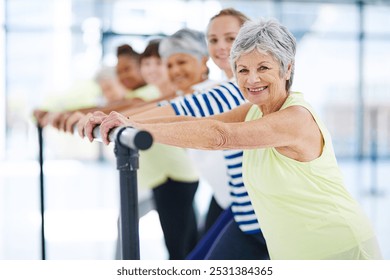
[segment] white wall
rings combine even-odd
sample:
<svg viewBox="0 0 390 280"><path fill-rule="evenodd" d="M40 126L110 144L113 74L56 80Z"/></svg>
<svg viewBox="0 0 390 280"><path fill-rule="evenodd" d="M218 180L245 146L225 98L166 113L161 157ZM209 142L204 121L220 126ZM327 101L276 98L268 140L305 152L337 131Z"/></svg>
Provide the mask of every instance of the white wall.
<svg viewBox="0 0 390 280"><path fill-rule="evenodd" d="M5 120L5 105L6 101L5 96L5 80L4 63L1 63L0 66L0 118L1 120ZM5 150L5 123L4 121L0 121L0 160L4 158ZM0 28L0 60L1 62L5 61L5 39L4 30ZM5 13L4 12L4 1L0 1L0 26L3 26L4 22L4 17Z"/></svg>

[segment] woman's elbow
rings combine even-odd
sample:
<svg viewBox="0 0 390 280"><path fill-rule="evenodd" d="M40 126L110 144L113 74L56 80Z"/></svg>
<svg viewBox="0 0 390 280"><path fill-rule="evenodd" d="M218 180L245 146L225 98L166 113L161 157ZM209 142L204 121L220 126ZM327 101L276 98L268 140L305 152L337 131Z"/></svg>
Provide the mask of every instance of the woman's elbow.
<svg viewBox="0 0 390 280"><path fill-rule="evenodd" d="M210 131L209 135L212 136L210 143L210 147L209 148L213 150L219 150L228 149L227 144L228 144L229 136L228 129L224 126L226 125L222 124L218 123L219 124L212 125Z"/></svg>

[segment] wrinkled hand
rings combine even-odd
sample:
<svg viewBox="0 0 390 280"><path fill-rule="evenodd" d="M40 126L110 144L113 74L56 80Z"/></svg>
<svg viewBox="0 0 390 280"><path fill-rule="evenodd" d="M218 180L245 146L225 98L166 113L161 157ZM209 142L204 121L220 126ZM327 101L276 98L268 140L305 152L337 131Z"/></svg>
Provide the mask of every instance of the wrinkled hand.
<svg viewBox="0 0 390 280"><path fill-rule="evenodd" d="M64 128L64 124L66 120L71 113L69 112L58 112L50 114L49 123L55 128L59 130L65 130Z"/></svg>
<svg viewBox="0 0 390 280"><path fill-rule="evenodd" d="M49 112L43 116L40 121L40 125L43 127L50 125L53 125L53 123L57 123L56 122L62 113L60 112Z"/></svg>
<svg viewBox="0 0 390 280"><path fill-rule="evenodd" d="M33 112L33 115L37 121L37 122L41 127L45 127L41 124L43 124L42 121L44 118L46 114L47 116L48 112L48 111L37 109L36 108Z"/></svg>
<svg viewBox="0 0 390 280"><path fill-rule="evenodd" d="M125 116L117 112L113 111L105 118L105 119L102 123L101 121L100 129L100 133L103 141L107 146L110 142L110 141L108 137L111 130L117 127L124 126L133 126L133 122L131 121Z"/></svg>
<svg viewBox="0 0 390 280"><path fill-rule="evenodd" d="M50 121L52 117L53 114L57 114L53 112L48 112L48 113L43 115L39 121L39 123L41 127L45 127L49 125L50 125Z"/></svg>
<svg viewBox="0 0 390 280"><path fill-rule="evenodd" d="M60 120L59 121L59 130L66 132L66 124L70 116L73 115L73 112L64 112L61 116Z"/></svg>
<svg viewBox="0 0 390 280"><path fill-rule="evenodd" d="M80 136L80 137L84 138L85 136L90 140L88 141L92 142L94 138L93 135L93 130L96 126L101 124L104 119L107 118L108 115L100 111L96 111L96 112L86 114L78 121L77 126L78 132Z"/></svg>
<svg viewBox="0 0 390 280"><path fill-rule="evenodd" d="M65 127L65 132L68 132L72 134L74 133L74 128L75 126L79 121L81 119L85 116L85 114L81 112L77 111L75 112L73 112L66 120L64 125Z"/></svg>

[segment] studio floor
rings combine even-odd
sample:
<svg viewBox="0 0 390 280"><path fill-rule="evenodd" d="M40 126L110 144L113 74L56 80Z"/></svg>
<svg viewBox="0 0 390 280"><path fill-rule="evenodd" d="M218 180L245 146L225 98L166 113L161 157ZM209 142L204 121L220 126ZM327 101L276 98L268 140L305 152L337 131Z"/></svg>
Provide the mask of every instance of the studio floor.
<svg viewBox="0 0 390 280"><path fill-rule="evenodd" d="M47 160L45 164L45 233L46 259L59 260L106 260L115 259L117 255L117 226L119 203L119 177L114 163L110 161L103 162L83 160ZM41 224L39 190L39 165L37 161L0 161L0 260L33 260L41 258ZM390 260L390 221L388 217L390 210L390 161L380 161L376 163L367 161L338 160L345 178L346 185L354 197L359 201L370 218L375 229L384 258ZM141 217L139 230L141 259L148 260L166 259L167 255L157 213L152 209ZM199 217L204 216L211 193L207 182L202 182L198 191L196 199ZM139 195L140 199L147 200L150 194L147 190L140 190Z"/></svg>

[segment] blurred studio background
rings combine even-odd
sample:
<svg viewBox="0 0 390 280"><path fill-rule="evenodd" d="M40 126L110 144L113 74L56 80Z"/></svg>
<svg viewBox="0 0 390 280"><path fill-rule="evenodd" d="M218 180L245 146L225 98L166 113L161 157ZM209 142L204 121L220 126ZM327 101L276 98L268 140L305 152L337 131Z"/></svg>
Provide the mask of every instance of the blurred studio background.
<svg viewBox="0 0 390 280"><path fill-rule="evenodd" d="M349 190L362 205L373 223L385 258L390 260L390 193L390 0L310 0L304 1L272 0L208 1L185 0L179 1L143 0L0 0L0 260L33 260L42 258L38 134L31 110L42 106L54 110L93 105L101 93L94 81L94 75L101 64L116 65L116 47L127 42L141 53L149 38L171 34L183 27L204 31L210 18L222 8L234 7L252 18L267 17L277 18L291 30L298 40L295 80L293 90L302 91L320 114L332 134L335 150ZM44 149L45 215L45 259L115 259L118 209L119 205L118 178L112 147L104 147L99 143L90 143L76 136L62 133L49 127L43 130ZM157 214L152 210L144 212L140 221L141 259L165 259L166 253ZM197 199L199 215L203 214L208 203L203 199L211 194L205 182ZM210 61L210 77L217 79L222 75ZM148 200L148 193L140 193L144 200Z"/></svg>

